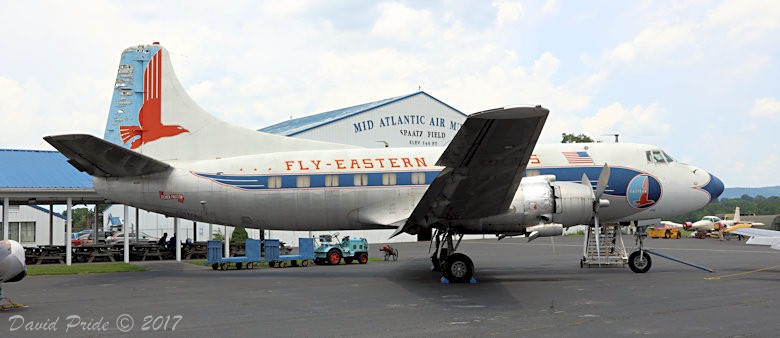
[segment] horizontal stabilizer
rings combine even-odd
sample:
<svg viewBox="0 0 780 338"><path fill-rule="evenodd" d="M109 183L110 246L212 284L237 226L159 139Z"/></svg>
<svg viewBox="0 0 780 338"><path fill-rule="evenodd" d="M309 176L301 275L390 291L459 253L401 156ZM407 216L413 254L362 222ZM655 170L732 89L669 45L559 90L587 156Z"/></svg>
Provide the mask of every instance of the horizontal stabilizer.
<svg viewBox="0 0 780 338"><path fill-rule="evenodd" d="M69 163L79 170L98 177L114 177L137 176L159 173L172 167L168 164L154 159L118 145L90 135L82 134L70 134L66 135L48 136L43 138L69 159Z"/></svg>

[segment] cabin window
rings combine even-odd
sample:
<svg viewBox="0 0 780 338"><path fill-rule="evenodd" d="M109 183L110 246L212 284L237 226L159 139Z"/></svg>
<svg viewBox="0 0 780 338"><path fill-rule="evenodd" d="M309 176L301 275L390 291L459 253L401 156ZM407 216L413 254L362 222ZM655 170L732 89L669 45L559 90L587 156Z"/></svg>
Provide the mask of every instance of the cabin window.
<svg viewBox="0 0 780 338"><path fill-rule="evenodd" d="M357 186L364 186L368 184L368 175L366 174L355 174L354 177L354 185Z"/></svg>
<svg viewBox="0 0 780 338"><path fill-rule="evenodd" d="M411 183L414 185L418 185L425 184L425 173L421 172L416 172L411 174Z"/></svg>
<svg viewBox="0 0 780 338"><path fill-rule="evenodd" d="M658 163L664 163L666 162L664 157L661 152L656 150L652 152L654 161Z"/></svg>
<svg viewBox="0 0 780 338"><path fill-rule="evenodd" d="M325 178L325 186L330 187L335 187L339 186L339 176L337 175L326 175Z"/></svg>
<svg viewBox="0 0 780 338"><path fill-rule="evenodd" d="M304 176L297 176L296 179L296 186L299 188L305 188L310 187L310 176L306 175L302 175Z"/></svg>
<svg viewBox="0 0 780 338"><path fill-rule="evenodd" d="M282 178L279 176L270 176L272 177L268 177L268 188L274 188L272 189L281 188L282 184Z"/></svg>
<svg viewBox="0 0 780 338"><path fill-rule="evenodd" d="M382 184L385 185L396 185L396 174L394 173L387 173L382 175Z"/></svg>
<svg viewBox="0 0 780 338"><path fill-rule="evenodd" d="M661 152L665 158L668 163L674 162L674 161L668 154L663 151L661 151Z"/></svg>

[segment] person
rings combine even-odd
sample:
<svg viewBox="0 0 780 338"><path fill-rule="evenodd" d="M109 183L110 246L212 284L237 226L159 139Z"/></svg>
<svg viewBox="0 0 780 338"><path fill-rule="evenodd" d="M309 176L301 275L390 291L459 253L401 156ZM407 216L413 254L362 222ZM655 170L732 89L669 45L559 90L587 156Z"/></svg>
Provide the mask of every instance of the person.
<svg viewBox="0 0 780 338"><path fill-rule="evenodd" d="M165 249L166 248L167 240L167 236L168 236L167 232L163 234L163 235L158 241L158 245L161 249Z"/></svg>
<svg viewBox="0 0 780 338"><path fill-rule="evenodd" d="M720 222L716 225L718 225L718 237L720 241L723 241L724 239L723 233L725 226L726 225L722 222Z"/></svg>
<svg viewBox="0 0 780 338"><path fill-rule="evenodd" d="M169 245L168 249L173 252L176 248L176 233L174 233L172 237L170 239Z"/></svg>

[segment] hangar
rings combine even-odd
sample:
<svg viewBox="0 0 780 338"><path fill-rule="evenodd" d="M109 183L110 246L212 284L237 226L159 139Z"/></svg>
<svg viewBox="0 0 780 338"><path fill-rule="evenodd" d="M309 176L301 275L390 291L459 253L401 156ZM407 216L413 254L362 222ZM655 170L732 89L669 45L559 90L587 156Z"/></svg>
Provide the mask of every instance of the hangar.
<svg viewBox="0 0 780 338"><path fill-rule="evenodd" d="M282 122L259 130L264 132L293 137L360 146L369 148L388 147L439 147L447 145L465 120L467 115L424 92L420 92L358 105Z"/></svg>
<svg viewBox="0 0 780 338"><path fill-rule="evenodd" d="M466 119L465 114L422 91L413 93L366 103L286 121L264 128L259 131L294 137L367 147L409 147L446 146ZM4 201L3 224L8 220L11 224L3 228L3 238L8 238L5 228L17 228L9 233L22 240L19 234L20 230L26 234L35 229L35 236L24 235L24 245L58 245L65 241L64 216L48 211L53 209L52 205L81 204L104 206L102 224L107 224L111 215L123 215L123 205L114 205L96 194L92 185L92 178L69 164L64 156L55 151L11 150L0 150L0 163L8 164L0 168L0 199ZM153 236L160 236L166 232L173 234L173 219L157 214L132 208L126 223ZM193 222L191 227L185 222L178 237L184 239L203 240L211 234L211 230L230 233L233 228ZM312 235L307 232L279 231L265 231L264 236L279 239L287 243L297 243L297 238ZM386 230L350 231L351 236L367 237L370 242L386 242L392 231ZM393 241L414 241L415 237L407 235L394 238ZM250 237L259 238L259 230L248 229ZM48 209L36 207L49 205ZM51 221L45 222L47 216Z"/></svg>

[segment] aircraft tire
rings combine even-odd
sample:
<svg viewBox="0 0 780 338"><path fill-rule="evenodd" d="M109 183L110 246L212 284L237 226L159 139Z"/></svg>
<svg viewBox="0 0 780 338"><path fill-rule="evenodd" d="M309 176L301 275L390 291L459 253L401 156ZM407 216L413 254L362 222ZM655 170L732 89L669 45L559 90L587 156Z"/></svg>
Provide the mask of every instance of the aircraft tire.
<svg viewBox="0 0 780 338"><path fill-rule="evenodd" d="M447 257L447 258L443 265L443 276L453 283L467 283L472 279L474 270L474 265L471 259L465 255L460 253L456 253Z"/></svg>
<svg viewBox="0 0 780 338"><path fill-rule="evenodd" d="M636 273L645 273L650 270L652 264L652 260L647 252L642 252L640 257L640 251L634 251L629 257L628 263L631 270Z"/></svg>

